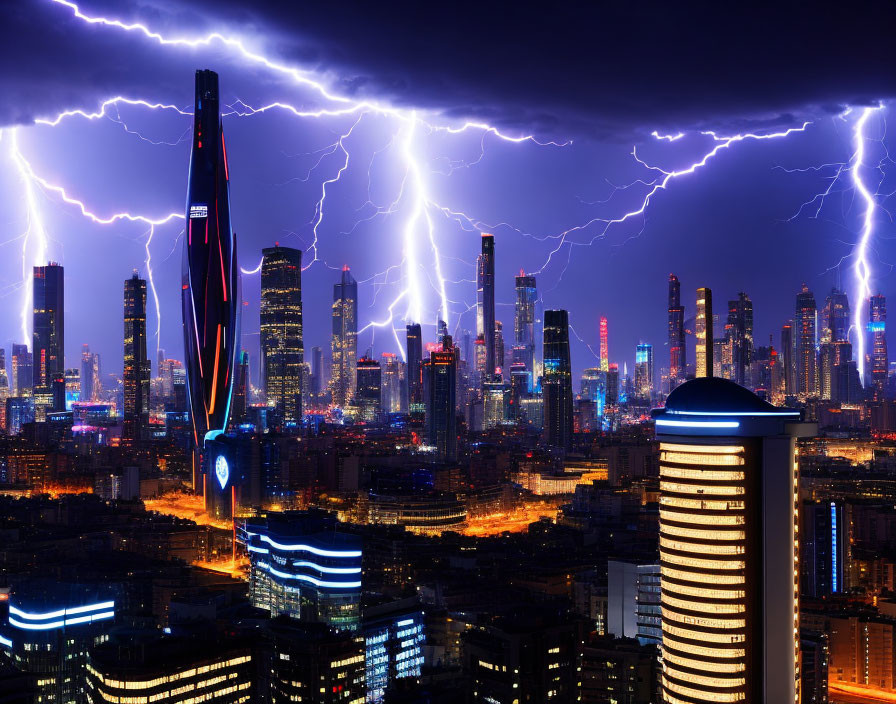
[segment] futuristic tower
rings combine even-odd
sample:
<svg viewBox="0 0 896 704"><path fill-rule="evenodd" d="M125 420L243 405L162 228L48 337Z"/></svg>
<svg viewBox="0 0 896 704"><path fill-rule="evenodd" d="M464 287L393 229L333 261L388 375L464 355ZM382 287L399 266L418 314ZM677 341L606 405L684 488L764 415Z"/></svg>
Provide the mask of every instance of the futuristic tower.
<svg viewBox="0 0 896 704"><path fill-rule="evenodd" d="M187 385L196 446L200 451L207 441L224 432L228 423L234 374L238 357L240 285L235 238L231 228L229 196L229 176L219 108L218 75L211 70L197 70L196 75L196 90L193 135L186 208L186 232L183 264L182 297Z"/></svg>

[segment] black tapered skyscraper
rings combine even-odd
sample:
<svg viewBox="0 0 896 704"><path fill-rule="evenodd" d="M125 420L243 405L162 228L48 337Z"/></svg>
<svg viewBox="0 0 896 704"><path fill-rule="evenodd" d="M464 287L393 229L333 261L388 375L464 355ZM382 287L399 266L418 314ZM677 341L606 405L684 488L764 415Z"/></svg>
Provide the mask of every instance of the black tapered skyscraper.
<svg viewBox="0 0 896 704"><path fill-rule="evenodd" d="M192 147L186 209L186 232L183 267L182 304L187 381L195 443L200 447L208 437L226 430L238 350L240 302L239 279L235 238L231 228L229 196L229 175L219 107L218 75L213 71L201 70L196 72L196 89Z"/></svg>
<svg viewBox="0 0 896 704"><path fill-rule="evenodd" d="M124 282L124 356L123 377L124 399L124 422L123 431L125 439L132 440L140 437L148 425L150 406L150 364L147 353L146 306L147 287L146 280L139 278L136 272Z"/></svg>

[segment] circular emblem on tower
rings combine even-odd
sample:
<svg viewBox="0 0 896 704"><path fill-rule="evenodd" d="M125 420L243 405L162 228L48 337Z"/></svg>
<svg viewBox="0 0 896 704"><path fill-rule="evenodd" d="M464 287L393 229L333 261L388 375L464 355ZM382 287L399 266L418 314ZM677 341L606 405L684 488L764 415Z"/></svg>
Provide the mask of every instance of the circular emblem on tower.
<svg viewBox="0 0 896 704"><path fill-rule="evenodd" d="M229 466L226 457L223 455L219 455L215 461L215 473L221 487L223 489L225 488L229 478Z"/></svg>

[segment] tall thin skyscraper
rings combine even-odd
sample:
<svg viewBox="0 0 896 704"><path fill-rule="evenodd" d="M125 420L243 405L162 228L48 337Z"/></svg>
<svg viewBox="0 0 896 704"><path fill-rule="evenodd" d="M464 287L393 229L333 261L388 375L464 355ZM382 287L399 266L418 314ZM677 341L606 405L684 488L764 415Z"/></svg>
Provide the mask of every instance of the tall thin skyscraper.
<svg viewBox="0 0 896 704"><path fill-rule="evenodd" d="M564 310L545 310L544 315L543 348L543 379L544 437L547 444L558 449L567 450L571 447L573 428L573 399L569 336L568 312Z"/></svg>
<svg viewBox="0 0 896 704"><path fill-rule="evenodd" d="M21 344L13 343L12 348L12 379L15 396L22 397L31 396L33 387L33 354L29 352L27 344Z"/></svg>
<svg viewBox="0 0 896 704"><path fill-rule="evenodd" d="M796 392L796 374L794 362L794 354L795 350L794 346L793 325L789 323L782 326L781 335L781 348L785 396L793 396Z"/></svg>
<svg viewBox="0 0 896 704"><path fill-rule="evenodd" d="M426 401L426 422L428 443L436 448L438 458L446 463L456 461L456 451L457 437L455 404L456 398L457 355L450 335L443 341L442 349L431 352L428 360L425 361L423 370Z"/></svg>
<svg viewBox="0 0 896 704"><path fill-rule="evenodd" d="M650 401L653 395L654 375L654 368L653 345L645 343L639 343L636 348L635 369L634 374L635 393L641 400Z"/></svg>
<svg viewBox="0 0 896 704"><path fill-rule="evenodd" d="M505 347L503 329L503 325L501 321L495 320L495 360L496 372L503 369L505 365Z"/></svg>
<svg viewBox="0 0 896 704"><path fill-rule="evenodd" d="M669 375L672 388L683 382L687 375L687 351L684 326L685 310L681 304L680 293L680 282L676 275L670 273L669 280L668 303L668 339L670 359Z"/></svg>
<svg viewBox="0 0 896 704"><path fill-rule="evenodd" d="M304 359L301 276L302 266L302 252L297 249L278 246L262 249L260 329L263 380L267 403L274 406L286 421L300 421L303 413L302 407Z"/></svg>
<svg viewBox="0 0 896 704"><path fill-rule="evenodd" d="M697 311L695 323L696 349L696 378L713 377L713 351L714 341L712 295L711 289L703 287L697 289Z"/></svg>
<svg viewBox="0 0 896 704"><path fill-rule="evenodd" d="M147 354L146 306L147 284L135 271L133 276L124 282L124 354L123 377L124 403L123 414L124 418L123 433L125 439L136 440L144 434L149 422L151 366Z"/></svg>
<svg viewBox="0 0 896 704"><path fill-rule="evenodd" d="M753 307L752 302L746 293L740 292L736 300L729 301L728 317L726 327L726 341L730 348L731 362L731 379L742 386L747 386L750 381L750 370L753 358Z"/></svg>
<svg viewBox="0 0 896 704"><path fill-rule="evenodd" d="M807 285L803 284L801 292L797 295L795 316L796 388L796 394L805 399L817 393L817 357L816 353L817 323L817 309L814 294L809 290Z"/></svg>
<svg viewBox="0 0 896 704"><path fill-rule="evenodd" d="M363 421L370 422L376 420L382 408L382 370L380 364L377 360L364 356L357 361L356 374L356 386L355 399L360 411L360 416Z"/></svg>
<svg viewBox="0 0 896 704"><path fill-rule="evenodd" d="M494 286L495 258L494 235L483 233L481 237L481 253L478 260L477 275L477 335L483 338L485 349L485 355L483 372L488 376L494 375L496 366L495 347L495 290Z"/></svg>
<svg viewBox="0 0 896 704"><path fill-rule="evenodd" d="M838 371L845 364L852 360L852 347L847 337L850 325L850 311L847 295L834 287L828 296L822 310L820 335L820 350L818 366L818 382L820 399L840 401L838 390Z"/></svg>
<svg viewBox="0 0 896 704"><path fill-rule="evenodd" d="M534 376L536 302L537 298L536 279L534 275L526 275L522 269L515 279L516 299L515 305L513 362L523 363L531 380Z"/></svg>
<svg viewBox="0 0 896 704"><path fill-rule="evenodd" d="M244 422L247 416L248 401L250 377L249 362L249 355L247 351L242 351L239 356L239 360L234 385L231 419L232 424L237 425Z"/></svg>
<svg viewBox="0 0 896 704"><path fill-rule="evenodd" d="M410 412L420 412L424 405L422 354L423 356L422 333L420 324L411 323L406 326L406 346L408 385L408 400Z"/></svg>
<svg viewBox="0 0 896 704"><path fill-rule="evenodd" d="M35 266L33 270L33 386L48 390L55 378L64 376L64 268L58 264L51 262L46 266Z"/></svg>
<svg viewBox="0 0 896 704"><path fill-rule="evenodd" d="M334 285L332 313L332 371L330 380L332 403L341 407L348 405L354 396L356 380L357 354L357 283L351 274L348 266L344 266L340 282Z"/></svg>
<svg viewBox="0 0 896 704"><path fill-rule="evenodd" d="M323 375L324 371L323 364L322 348L318 346L313 346L311 352L311 368L310 393L313 401L317 401L324 388L323 381Z"/></svg>
<svg viewBox="0 0 896 704"><path fill-rule="evenodd" d="M383 352L381 360L382 410L386 413L397 413L401 411L401 398L402 394L401 379L401 360L395 353Z"/></svg>
<svg viewBox="0 0 896 704"><path fill-rule="evenodd" d="M6 400L11 394L9 379L7 372L6 361L6 352L4 348L0 347L0 431L7 431L6 412Z"/></svg>
<svg viewBox="0 0 896 704"><path fill-rule="evenodd" d="M90 351L89 346L85 343L82 347L80 382L80 402L92 402L95 398L94 373L94 355Z"/></svg>
<svg viewBox="0 0 896 704"><path fill-rule="evenodd" d="M608 346L608 322L606 317L601 316L599 322L599 332L600 370L603 372L609 372Z"/></svg>
<svg viewBox="0 0 896 704"><path fill-rule="evenodd" d="M662 626L662 701L671 704L717 704L721 702L776 704L799 702L799 564L797 551L799 488L795 438L814 434L818 427L800 422L800 412L774 407L738 385L720 378L700 378L684 383L669 395L664 409L654 411L660 454L660 543Z"/></svg>
<svg viewBox="0 0 896 704"><path fill-rule="evenodd" d="M231 228L228 167L219 107L218 75L212 70L196 71L195 100L191 157L188 185L185 244L182 283L182 305L186 377L195 444L202 448L206 439L225 431L228 425L234 374L237 364L241 299L235 237Z"/></svg>
<svg viewBox="0 0 896 704"><path fill-rule="evenodd" d="M886 299L881 293L870 297L870 311L868 327L872 335L871 354L871 386L873 390L875 400L883 400L886 394L888 365L888 354L886 336Z"/></svg>

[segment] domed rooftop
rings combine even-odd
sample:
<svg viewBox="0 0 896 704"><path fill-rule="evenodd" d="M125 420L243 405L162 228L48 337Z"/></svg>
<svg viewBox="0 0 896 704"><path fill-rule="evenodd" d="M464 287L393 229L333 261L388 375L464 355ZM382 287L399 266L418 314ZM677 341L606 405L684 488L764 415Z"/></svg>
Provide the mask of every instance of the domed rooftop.
<svg viewBox="0 0 896 704"><path fill-rule="evenodd" d="M665 401L665 412L674 412L744 415L752 413L760 413L764 415L777 412L784 414L793 413L788 409L779 408L762 400L754 393L730 380L716 377L702 377L687 381L672 391Z"/></svg>

